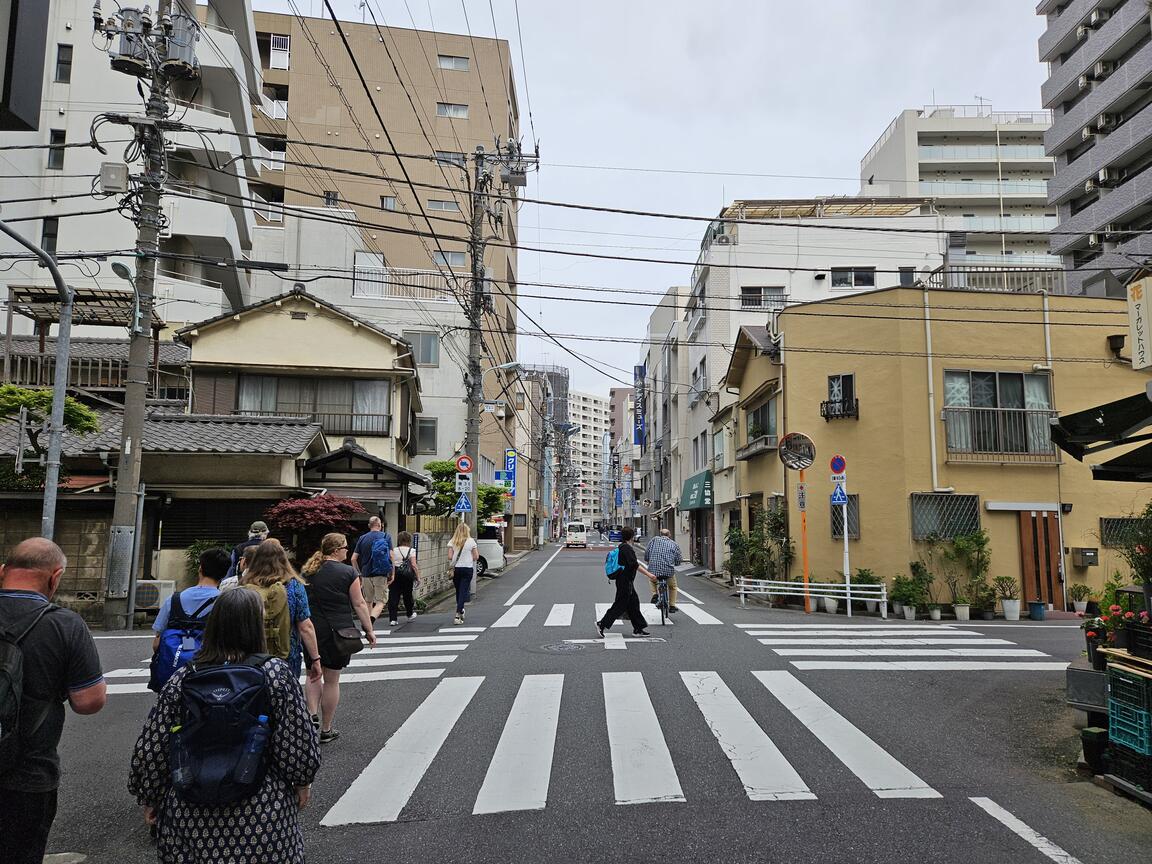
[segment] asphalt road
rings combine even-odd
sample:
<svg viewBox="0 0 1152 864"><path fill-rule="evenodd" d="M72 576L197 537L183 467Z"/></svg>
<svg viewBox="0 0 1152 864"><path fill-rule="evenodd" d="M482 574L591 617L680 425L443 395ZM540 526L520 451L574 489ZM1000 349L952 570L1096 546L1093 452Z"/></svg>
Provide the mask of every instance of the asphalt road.
<svg viewBox="0 0 1152 864"><path fill-rule="evenodd" d="M640 862L1014 862L1143 860L1152 844L1152 812L1077 778L1075 715L1063 706L1063 664L1079 654L1083 642L1075 623L918 623L745 608L708 580L691 579L673 626L652 625L650 640L596 639L595 604L611 602L612 589L601 573L604 549L568 550L550 547L527 556L480 590L462 627L453 627L448 605L391 630L376 650L358 655L336 720L343 737L323 749L324 762L303 820L310 860L330 862L600 862L607 857ZM130 751L153 697L139 690L147 639L102 637L98 644L115 691L105 711L93 718L69 717L62 750L66 774L50 851L85 853L89 861L144 862L155 860L143 823L125 788Z"/></svg>

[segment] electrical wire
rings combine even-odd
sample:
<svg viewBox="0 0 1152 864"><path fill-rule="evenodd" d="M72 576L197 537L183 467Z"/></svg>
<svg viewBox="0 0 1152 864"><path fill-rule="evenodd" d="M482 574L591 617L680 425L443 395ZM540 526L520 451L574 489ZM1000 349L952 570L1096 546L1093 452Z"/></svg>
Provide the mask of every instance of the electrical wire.
<svg viewBox="0 0 1152 864"><path fill-rule="evenodd" d="M518 0L514 0L514 7L518 42L521 59L521 73L524 83L525 96L533 144L538 153L539 145L534 126L534 120L528 83L527 70L521 26L521 21Z"/></svg>

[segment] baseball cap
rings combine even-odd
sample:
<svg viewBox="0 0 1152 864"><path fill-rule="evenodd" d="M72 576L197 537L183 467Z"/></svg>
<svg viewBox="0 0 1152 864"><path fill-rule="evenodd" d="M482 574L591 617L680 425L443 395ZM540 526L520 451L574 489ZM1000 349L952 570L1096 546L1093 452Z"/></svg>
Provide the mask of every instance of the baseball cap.
<svg viewBox="0 0 1152 864"><path fill-rule="evenodd" d="M269 529L266 523L262 521L256 521L251 524L249 531L250 534L263 533L268 533Z"/></svg>

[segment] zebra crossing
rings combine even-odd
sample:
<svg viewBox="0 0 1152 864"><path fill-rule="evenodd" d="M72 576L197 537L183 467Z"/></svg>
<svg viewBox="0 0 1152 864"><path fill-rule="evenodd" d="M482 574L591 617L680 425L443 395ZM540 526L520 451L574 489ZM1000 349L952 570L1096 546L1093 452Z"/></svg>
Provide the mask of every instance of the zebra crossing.
<svg viewBox="0 0 1152 864"><path fill-rule="evenodd" d="M486 628L480 627L442 629L435 635L407 636L395 635L389 630L376 630L377 645L353 656L340 678L341 684L351 684L440 678L451 664L470 646ZM114 669L104 673L109 695L125 695L150 693L147 686L150 658L145 658L138 667Z"/></svg>
<svg viewBox="0 0 1152 864"><path fill-rule="evenodd" d="M531 604L513 604L490 626L495 629L517 628L526 623L539 623L539 616L544 615L543 627L563 627L578 626L586 628L591 621L602 619L611 604L605 602L593 604L578 611L575 603L557 603L550 606ZM673 624L680 620L703 625L719 625L725 622L703 609L699 603L682 603L677 604L678 614L669 618ZM660 610L652 603L641 603L641 610L648 624L660 625L661 621Z"/></svg>
<svg viewBox="0 0 1152 864"><path fill-rule="evenodd" d="M1058 671L1063 672L1068 665L1039 650L1024 648L1007 639L993 637L957 624L833 624L735 624L747 635L756 639L799 670L880 671Z"/></svg>
<svg viewBox="0 0 1152 864"><path fill-rule="evenodd" d="M452 761L440 752L457 727L469 728L467 712L486 681L484 676L444 678L400 726L320 820L323 827L389 822L404 818L406 807L439 758ZM472 815L546 809L559 746L578 746L557 736L569 676L564 674L530 674L522 678L493 751L478 789L454 788L452 797L471 803ZM611 794L607 777L599 778L606 800L622 805L690 802L667 741L685 728L684 715L660 717L642 672L602 672L603 714L598 719L582 713L582 726L602 722L610 750ZM714 671L684 671L678 676L714 739L717 771L732 771L751 802L813 801L819 798L796 767L808 764L807 742L790 737L777 744L754 713L740 701L722 675ZM734 673L732 677L749 675L853 776L879 799L937 799L943 796L788 671Z"/></svg>

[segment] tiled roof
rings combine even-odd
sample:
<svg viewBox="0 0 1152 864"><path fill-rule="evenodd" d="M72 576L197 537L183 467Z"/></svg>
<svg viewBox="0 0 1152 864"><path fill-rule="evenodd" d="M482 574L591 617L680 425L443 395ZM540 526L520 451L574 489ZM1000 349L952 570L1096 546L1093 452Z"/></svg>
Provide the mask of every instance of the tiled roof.
<svg viewBox="0 0 1152 864"><path fill-rule="evenodd" d="M322 432L320 424L301 419L216 415L186 415L154 413L145 418L144 451L151 453L201 453L210 454L301 455ZM63 437L64 456L76 457L104 452L118 453L120 445L122 413L114 411L100 412L100 431L92 435L76 436L66 432ZM0 422L0 454L11 455L15 453L17 431L15 421Z"/></svg>
<svg viewBox="0 0 1152 864"><path fill-rule="evenodd" d="M100 338L73 338L70 345L70 356L75 359L98 359L127 361L129 343L128 339ZM183 365L188 361L189 350L186 346L162 339L159 343L159 359L161 366ZM35 355L39 353L39 338L35 336L12 336L12 353L20 355ZM45 339L45 350L48 355L55 356L56 341L54 337Z"/></svg>

